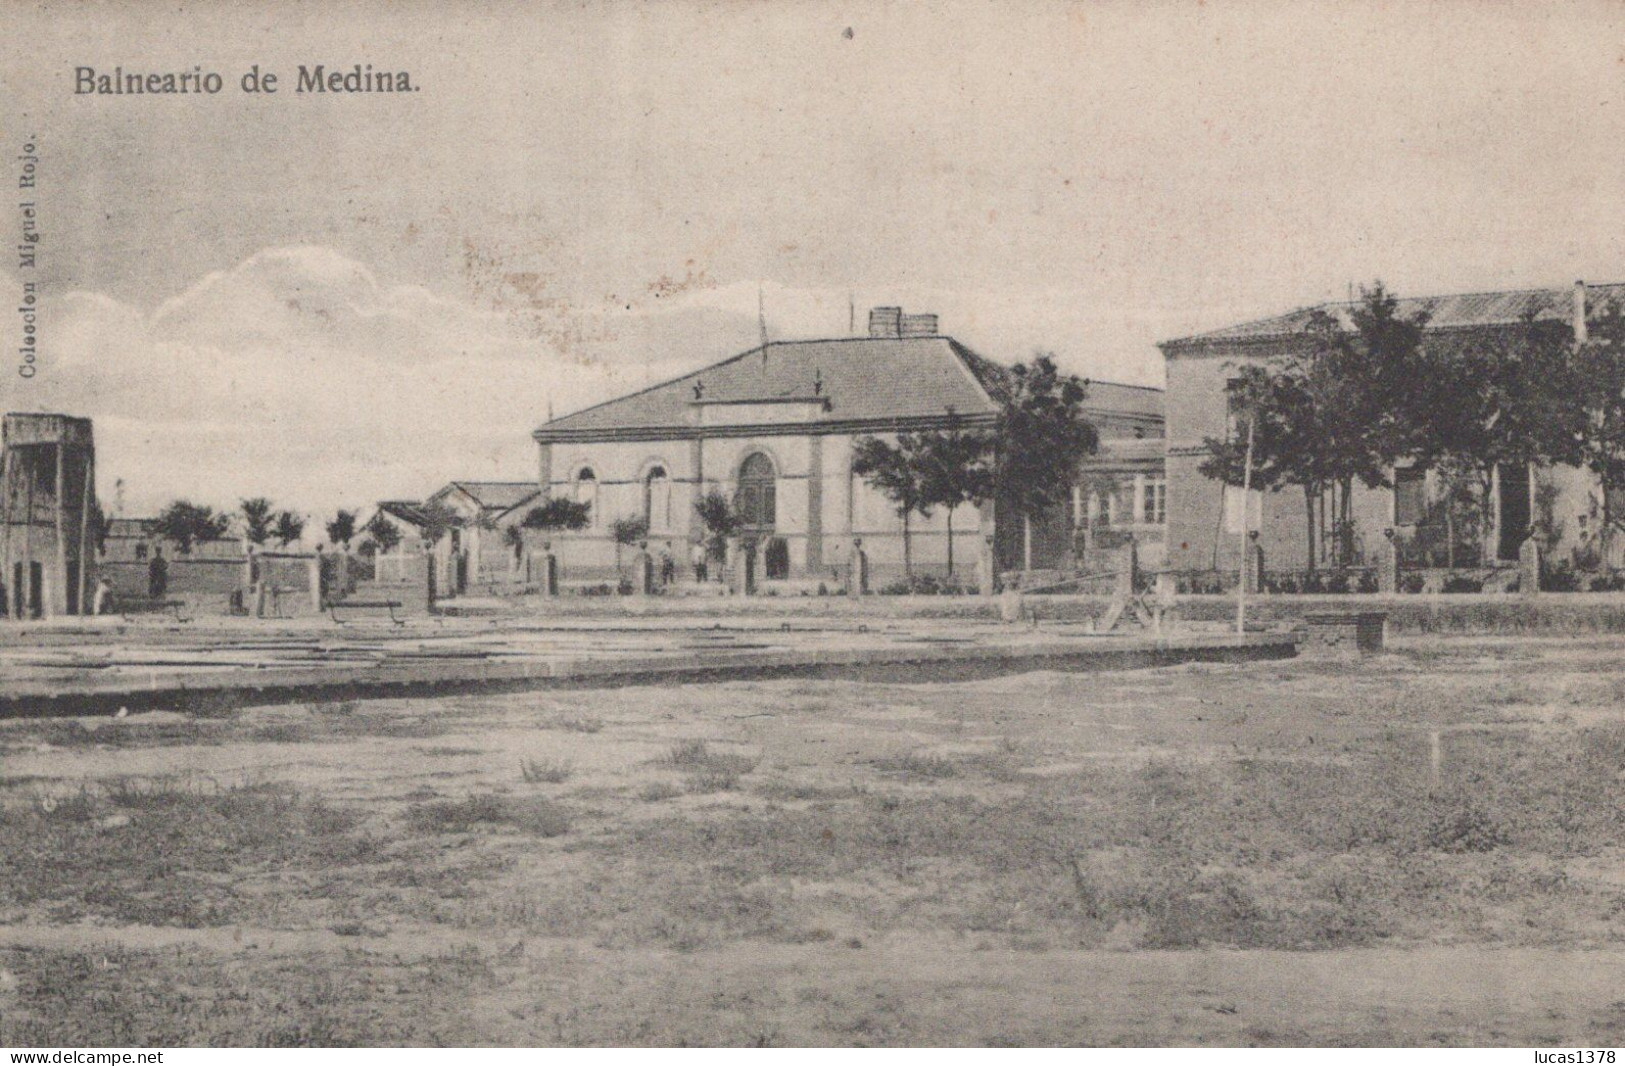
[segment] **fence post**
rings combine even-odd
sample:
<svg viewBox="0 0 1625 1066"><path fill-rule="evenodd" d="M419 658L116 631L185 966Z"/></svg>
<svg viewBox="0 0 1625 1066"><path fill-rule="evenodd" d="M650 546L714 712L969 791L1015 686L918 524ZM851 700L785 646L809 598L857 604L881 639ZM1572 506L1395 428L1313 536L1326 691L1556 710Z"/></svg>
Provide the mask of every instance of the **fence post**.
<svg viewBox="0 0 1625 1066"><path fill-rule="evenodd" d="M309 587L313 613L319 614L324 609L323 598L322 567L323 552L319 546L307 562Z"/></svg>
<svg viewBox="0 0 1625 1066"><path fill-rule="evenodd" d="M1540 548L1534 536L1530 535L1519 547L1519 592L1525 596L1535 596L1539 594L1542 574L1540 555Z"/></svg>
<svg viewBox="0 0 1625 1066"><path fill-rule="evenodd" d="M1249 539L1245 551L1245 568L1246 591L1250 594L1259 594L1262 590L1262 577L1265 567L1265 558L1264 551L1258 543L1260 531L1254 530L1248 534Z"/></svg>
<svg viewBox="0 0 1625 1066"><path fill-rule="evenodd" d="M1388 527L1384 532L1384 540L1379 549L1377 584L1379 593L1391 594L1398 592L1399 576L1399 547L1394 529Z"/></svg>

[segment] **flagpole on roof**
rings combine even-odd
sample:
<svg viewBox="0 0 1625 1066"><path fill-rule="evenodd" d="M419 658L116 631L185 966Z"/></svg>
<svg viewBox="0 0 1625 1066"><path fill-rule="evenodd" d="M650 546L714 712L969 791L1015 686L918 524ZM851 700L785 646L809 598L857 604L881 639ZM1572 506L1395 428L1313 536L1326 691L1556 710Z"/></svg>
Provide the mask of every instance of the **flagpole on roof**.
<svg viewBox="0 0 1625 1066"><path fill-rule="evenodd" d="M767 362L768 333L765 312L765 286L759 282L758 301L760 342L762 357L762 365L765 370Z"/></svg>

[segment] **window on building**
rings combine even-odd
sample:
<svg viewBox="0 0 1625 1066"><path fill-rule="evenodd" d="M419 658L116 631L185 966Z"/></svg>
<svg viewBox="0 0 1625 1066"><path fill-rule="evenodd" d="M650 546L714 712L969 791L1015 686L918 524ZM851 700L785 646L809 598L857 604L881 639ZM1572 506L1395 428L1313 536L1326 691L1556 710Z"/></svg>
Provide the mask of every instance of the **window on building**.
<svg viewBox="0 0 1625 1066"><path fill-rule="evenodd" d="M759 533L773 530L776 520L776 487L774 467L771 460L763 453L753 453L741 465L736 496L736 508L746 531Z"/></svg>
<svg viewBox="0 0 1625 1066"><path fill-rule="evenodd" d="M1103 489L1096 494L1096 502L1095 513L1097 525L1102 528L1108 528L1113 525L1115 506L1115 493L1109 489Z"/></svg>
<svg viewBox="0 0 1625 1066"><path fill-rule="evenodd" d="M1426 471L1418 467L1396 469L1394 494L1395 524L1402 526L1417 525L1423 521L1426 513Z"/></svg>
<svg viewBox="0 0 1625 1066"><path fill-rule="evenodd" d="M649 470L645 477L643 487L643 513L650 530L665 531L671 527L671 485L665 466L657 465Z"/></svg>
<svg viewBox="0 0 1625 1066"><path fill-rule="evenodd" d="M1159 478L1146 479L1142 484L1140 518L1142 523L1160 525L1166 523L1166 485L1164 480Z"/></svg>
<svg viewBox="0 0 1625 1066"><path fill-rule="evenodd" d="M593 468L583 467L577 474L574 480L574 494L576 502L587 504L589 508L589 523L593 526L600 525L598 502L598 484Z"/></svg>

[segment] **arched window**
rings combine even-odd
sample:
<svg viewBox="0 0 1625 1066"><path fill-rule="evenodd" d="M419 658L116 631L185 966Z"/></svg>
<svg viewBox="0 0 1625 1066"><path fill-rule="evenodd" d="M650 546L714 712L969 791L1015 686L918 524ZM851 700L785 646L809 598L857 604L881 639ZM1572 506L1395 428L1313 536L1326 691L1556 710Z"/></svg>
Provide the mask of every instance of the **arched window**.
<svg viewBox="0 0 1625 1066"><path fill-rule="evenodd" d="M669 530L671 525L671 485L665 466L657 465L649 470L644 479L643 488L643 513L650 530L663 531Z"/></svg>
<svg viewBox="0 0 1625 1066"><path fill-rule="evenodd" d="M598 497L598 484L594 471L589 467L582 467L575 476L574 495L576 502L588 504L590 508L589 517L590 526L598 526L599 520L597 503Z"/></svg>
<svg viewBox="0 0 1625 1066"><path fill-rule="evenodd" d="M740 468L735 505L746 533L767 533L774 529L776 518L776 494L775 473L772 461L764 454L757 452L746 458Z"/></svg>

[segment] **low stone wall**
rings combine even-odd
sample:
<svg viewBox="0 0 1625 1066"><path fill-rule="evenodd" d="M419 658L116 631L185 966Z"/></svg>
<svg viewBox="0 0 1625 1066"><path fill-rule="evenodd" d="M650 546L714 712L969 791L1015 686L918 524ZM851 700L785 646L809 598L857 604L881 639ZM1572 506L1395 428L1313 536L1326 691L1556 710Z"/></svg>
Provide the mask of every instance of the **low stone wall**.
<svg viewBox="0 0 1625 1066"><path fill-rule="evenodd" d="M233 595L242 587L246 571L244 558L191 558L184 556L169 559L166 552L167 584L163 599L184 601L195 613L229 614ZM113 592L113 609L136 608L148 602L148 561L108 561L98 562L96 573L107 580Z"/></svg>

